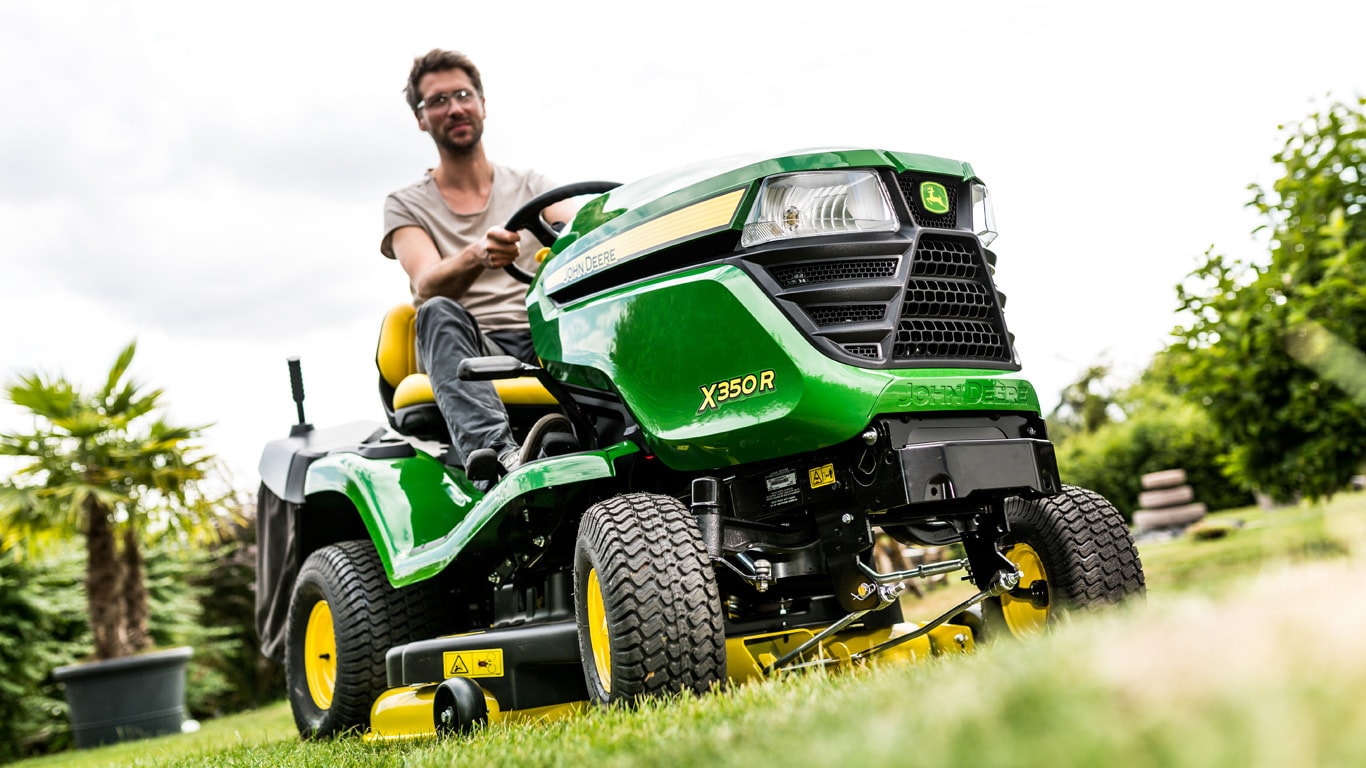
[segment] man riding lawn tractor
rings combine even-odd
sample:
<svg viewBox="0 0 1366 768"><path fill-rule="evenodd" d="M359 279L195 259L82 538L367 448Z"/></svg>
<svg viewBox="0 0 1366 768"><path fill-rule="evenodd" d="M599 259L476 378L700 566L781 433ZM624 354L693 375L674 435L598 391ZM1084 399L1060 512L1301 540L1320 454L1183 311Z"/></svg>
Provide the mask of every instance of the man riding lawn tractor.
<svg viewBox="0 0 1366 768"><path fill-rule="evenodd" d="M1143 570L1122 516L1095 492L1061 485L1037 397L1021 371L994 282L993 228L986 188L969 164L926 155L840 147L711 162L626 185L586 182L539 194L509 216L504 230L526 230L546 247L534 272L506 269L524 284L535 363L510 355L472 356L454 367L459 382L489 382L506 405L519 459L502 477L456 445L427 387L416 386L410 304L384 321L378 357L385 420L314 429L302 423L263 451L258 615L266 653L285 660L296 721L307 738L361 729L374 739L463 730L485 721L569 712L586 702L610 704L819 666L965 652L987 635L1036 633L1070 610L1084 610L1143 594ZM961 573L977 592L939 616L907 622L897 599L903 580ZM961 557L891 573L872 566L875 528L910 546L958 545ZM558 201L588 198L559 232L539 214Z"/></svg>

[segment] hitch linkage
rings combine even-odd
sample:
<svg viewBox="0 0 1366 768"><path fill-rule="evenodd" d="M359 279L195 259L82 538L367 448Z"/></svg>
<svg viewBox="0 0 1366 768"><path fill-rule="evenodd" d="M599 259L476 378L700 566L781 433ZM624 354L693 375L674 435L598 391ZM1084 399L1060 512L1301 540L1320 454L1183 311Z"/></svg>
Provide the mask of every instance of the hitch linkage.
<svg viewBox="0 0 1366 768"><path fill-rule="evenodd" d="M965 559L925 565L906 571L880 574L860 562L860 566L869 577L879 584L879 604L876 608L853 612L818 633L795 649L782 656L764 669L766 675L779 670L828 638L844 629L871 611L884 609L894 602L904 587L900 583L903 579L949 572L966 567L967 563ZM1011 592L1019 586L1022 574L1012 566L1011 570L1000 570L993 575L987 587L912 632L888 640L864 651L853 654L848 659L852 662L861 661L926 635L958 614L990 598Z"/></svg>

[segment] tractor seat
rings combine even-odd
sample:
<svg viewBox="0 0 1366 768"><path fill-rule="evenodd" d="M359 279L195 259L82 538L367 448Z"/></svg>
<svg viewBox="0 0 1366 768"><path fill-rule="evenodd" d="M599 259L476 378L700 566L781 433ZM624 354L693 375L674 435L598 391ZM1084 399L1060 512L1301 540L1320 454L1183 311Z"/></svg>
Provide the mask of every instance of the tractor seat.
<svg viewBox="0 0 1366 768"><path fill-rule="evenodd" d="M416 307L409 302L395 306L386 313L382 323L376 355L376 362L380 375L379 388L384 409L390 426L401 434L417 438L450 443L448 429L435 401L431 384L427 374L419 371L415 331ZM522 413L533 421L545 413L557 410L557 401L534 376L492 381L508 411L516 433Z"/></svg>

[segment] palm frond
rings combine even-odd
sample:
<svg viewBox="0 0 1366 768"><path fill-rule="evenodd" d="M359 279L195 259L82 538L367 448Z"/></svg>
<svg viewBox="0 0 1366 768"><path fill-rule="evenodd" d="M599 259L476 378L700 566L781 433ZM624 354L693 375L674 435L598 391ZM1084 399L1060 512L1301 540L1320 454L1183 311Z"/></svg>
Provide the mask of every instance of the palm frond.
<svg viewBox="0 0 1366 768"><path fill-rule="evenodd" d="M108 401L111 395L119 386L131 363L136 351L136 338L120 352L113 366L109 372L106 384L100 395L100 400Z"/></svg>

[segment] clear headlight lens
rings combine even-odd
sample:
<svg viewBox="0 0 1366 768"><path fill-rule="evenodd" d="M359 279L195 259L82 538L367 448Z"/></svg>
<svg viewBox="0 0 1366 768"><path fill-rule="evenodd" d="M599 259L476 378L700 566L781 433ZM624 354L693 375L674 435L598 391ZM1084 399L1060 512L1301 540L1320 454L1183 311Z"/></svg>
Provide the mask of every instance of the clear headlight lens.
<svg viewBox="0 0 1366 768"><path fill-rule="evenodd" d="M887 192L875 173L870 171L818 171L768 177L762 183L758 198L743 229L740 245L747 247L778 239L832 234L846 232L891 231L899 226L891 208Z"/></svg>
<svg viewBox="0 0 1366 768"><path fill-rule="evenodd" d="M972 211L972 224L975 232L984 246L990 245L997 237L997 233L992 206L989 196L987 187L979 182L972 182L971 187Z"/></svg>

